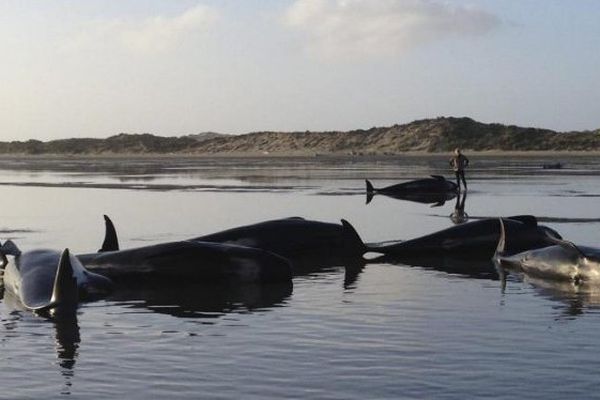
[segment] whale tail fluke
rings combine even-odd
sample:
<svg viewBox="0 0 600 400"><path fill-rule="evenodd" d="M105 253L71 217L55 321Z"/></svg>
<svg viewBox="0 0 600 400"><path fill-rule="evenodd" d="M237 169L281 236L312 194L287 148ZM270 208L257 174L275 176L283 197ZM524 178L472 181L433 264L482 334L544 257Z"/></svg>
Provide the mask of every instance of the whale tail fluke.
<svg viewBox="0 0 600 400"><path fill-rule="evenodd" d="M353 257L361 257L367 250L366 246L353 226L349 222L344 219L341 220L343 228L342 236L344 252L346 256Z"/></svg>
<svg viewBox="0 0 600 400"><path fill-rule="evenodd" d="M119 245L116 230L110 218L106 215L104 215L105 225L105 237L102 246L99 250L99 252L115 251L119 250Z"/></svg>
<svg viewBox="0 0 600 400"><path fill-rule="evenodd" d="M78 287L70 257L69 249L65 249L61 255L56 272L51 298L49 304L37 311L45 312L48 311L53 316L59 316L73 313L77 306L79 299Z"/></svg>
<svg viewBox="0 0 600 400"><path fill-rule="evenodd" d="M366 184L366 204L369 204L371 201L375 193L375 189L369 180L365 180Z"/></svg>
<svg viewBox="0 0 600 400"><path fill-rule="evenodd" d="M365 180L366 184L366 190L367 194L372 193L374 193L375 190L373 186L369 180Z"/></svg>

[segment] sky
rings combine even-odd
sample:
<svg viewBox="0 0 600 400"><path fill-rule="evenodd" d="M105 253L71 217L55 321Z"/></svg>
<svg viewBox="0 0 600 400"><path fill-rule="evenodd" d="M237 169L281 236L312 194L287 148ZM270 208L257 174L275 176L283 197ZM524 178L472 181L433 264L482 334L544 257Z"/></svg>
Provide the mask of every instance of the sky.
<svg viewBox="0 0 600 400"><path fill-rule="evenodd" d="M0 140L46 140L75 137L108 137L122 132L177 136L209 131L236 134L267 130L285 131L366 129L443 116L467 116L479 121L547 128L562 131L600 129L600 1L592 0L167 0L1 0L0 11Z"/></svg>

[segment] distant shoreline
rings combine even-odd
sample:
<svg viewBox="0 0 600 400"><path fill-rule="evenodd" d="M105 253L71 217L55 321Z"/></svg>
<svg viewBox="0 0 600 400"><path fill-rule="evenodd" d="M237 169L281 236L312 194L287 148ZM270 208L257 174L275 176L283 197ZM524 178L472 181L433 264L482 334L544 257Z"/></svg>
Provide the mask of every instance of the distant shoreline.
<svg viewBox="0 0 600 400"><path fill-rule="evenodd" d="M344 154L330 153L316 154L295 152L291 153L216 153L167 153L132 153L66 154L62 153L58 154L45 153L41 154L0 154L0 159L99 159L103 158L116 159L127 159L162 158L167 159L184 158L188 159L201 158L209 159L232 158L266 158L337 158L374 159L386 159L404 157L425 158L429 157L433 158L450 156L452 152L416 152L412 151L394 154ZM466 149L462 151L468 156L480 158L487 157L517 157L521 158L534 157L547 157L551 158L570 157L587 157L600 156L600 151L501 151L497 150L483 151L471 151Z"/></svg>

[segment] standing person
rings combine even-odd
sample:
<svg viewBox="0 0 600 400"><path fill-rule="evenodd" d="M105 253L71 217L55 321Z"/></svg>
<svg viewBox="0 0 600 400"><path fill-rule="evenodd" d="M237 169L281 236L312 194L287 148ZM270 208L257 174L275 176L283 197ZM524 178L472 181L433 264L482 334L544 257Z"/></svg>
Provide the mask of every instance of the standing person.
<svg viewBox="0 0 600 400"><path fill-rule="evenodd" d="M457 182L458 190L460 193L460 181L462 178L463 185L465 190L467 190L467 186L464 173L464 169L469 165L469 159L461 153L461 150L457 147L454 152L454 156L451 158L449 162L455 173Z"/></svg>

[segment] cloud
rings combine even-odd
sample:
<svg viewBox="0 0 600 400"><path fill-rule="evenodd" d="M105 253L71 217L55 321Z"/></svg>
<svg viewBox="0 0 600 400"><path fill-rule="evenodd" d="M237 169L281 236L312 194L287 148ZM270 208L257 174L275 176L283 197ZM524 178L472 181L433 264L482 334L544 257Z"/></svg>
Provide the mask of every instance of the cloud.
<svg viewBox="0 0 600 400"><path fill-rule="evenodd" d="M76 32L71 34L68 40L63 43L63 50L77 51L82 50L115 49L115 47L129 51L144 54L160 53L171 50L194 35L208 31L215 23L218 18L217 10L207 6L199 5L173 17L154 16L139 20L109 20L97 21L87 24Z"/></svg>
<svg viewBox="0 0 600 400"><path fill-rule="evenodd" d="M310 48L326 56L352 55L397 54L417 46L455 36L478 36L489 32L501 24L496 16L476 8L453 5L430 0L297 0L286 10L283 21L286 26L300 30L308 35Z"/></svg>

